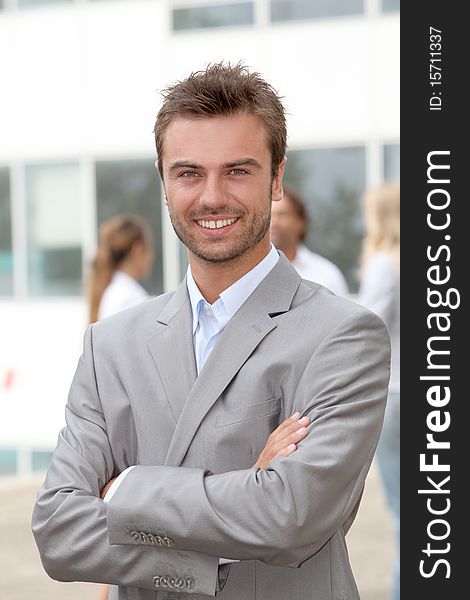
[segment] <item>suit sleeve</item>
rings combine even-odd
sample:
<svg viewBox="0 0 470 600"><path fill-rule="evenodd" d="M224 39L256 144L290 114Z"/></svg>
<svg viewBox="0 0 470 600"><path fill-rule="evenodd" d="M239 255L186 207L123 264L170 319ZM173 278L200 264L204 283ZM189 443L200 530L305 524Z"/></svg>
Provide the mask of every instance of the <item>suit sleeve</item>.
<svg viewBox="0 0 470 600"><path fill-rule="evenodd" d="M66 427L61 431L56 449L44 483L38 493L32 520L33 532L45 570L52 578L62 581L104 582L117 585L137 587L154 590L154 577L172 577L184 587L185 592L215 595L218 583L218 559L198 552L184 551L168 552L158 545L133 547L117 544L111 546L108 541L107 518L107 506L100 498L100 491L115 473L113 457L107 435L106 425L96 386L92 352L92 326L85 333L84 351L79 361L66 406Z"/></svg>
<svg viewBox="0 0 470 600"><path fill-rule="evenodd" d="M108 527L110 544L146 544L130 534L142 524L153 534L164 532L174 540L173 550L180 549L245 560L256 559L271 565L296 567L318 551L338 529L347 527L359 501L381 428L388 387L390 350L386 327L378 316L359 308L338 324L317 347L306 366L295 393L293 408L312 417L308 435L291 456L274 459L267 470L248 469L213 475L203 469L162 466L138 466L130 472L111 500L108 511ZM132 493L135 488L143 491L137 497Z"/></svg>

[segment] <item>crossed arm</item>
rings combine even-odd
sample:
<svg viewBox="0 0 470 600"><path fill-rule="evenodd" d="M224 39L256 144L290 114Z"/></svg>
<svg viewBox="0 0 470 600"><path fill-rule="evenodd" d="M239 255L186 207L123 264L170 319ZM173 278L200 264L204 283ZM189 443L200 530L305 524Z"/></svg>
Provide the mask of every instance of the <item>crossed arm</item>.
<svg viewBox="0 0 470 600"><path fill-rule="evenodd" d="M268 438L266 444L252 468L266 469L274 458L283 456L286 457L297 449L297 444L308 435L308 431L307 427L311 419L307 416L301 417L298 411L282 423L271 434ZM118 477L113 477L104 487L101 492L100 496L103 500L107 493Z"/></svg>

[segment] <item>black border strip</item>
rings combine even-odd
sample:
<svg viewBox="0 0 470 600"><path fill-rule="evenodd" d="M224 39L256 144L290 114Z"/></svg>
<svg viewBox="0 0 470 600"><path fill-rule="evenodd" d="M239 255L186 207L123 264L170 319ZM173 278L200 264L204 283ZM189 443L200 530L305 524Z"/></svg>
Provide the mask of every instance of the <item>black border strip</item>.
<svg viewBox="0 0 470 600"><path fill-rule="evenodd" d="M401 5L401 137L402 256L401 437L401 596L403 600L421 598L430 600L459 598L466 595L464 582L468 522L463 516L463 508L467 503L465 491L470 439L470 424L465 411L469 402L463 374L468 371L465 332L469 330L465 312L468 282L464 271L467 255L465 210L468 196L464 188L467 166L463 138L469 119L464 109L466 76L463 60L459 65L459 55L466 47L468 36L461 4L431 0L422 3L406 2ZM443 446L428 449L429 435ZM434 471L430 466L434 460L438 466Z"/></svg>

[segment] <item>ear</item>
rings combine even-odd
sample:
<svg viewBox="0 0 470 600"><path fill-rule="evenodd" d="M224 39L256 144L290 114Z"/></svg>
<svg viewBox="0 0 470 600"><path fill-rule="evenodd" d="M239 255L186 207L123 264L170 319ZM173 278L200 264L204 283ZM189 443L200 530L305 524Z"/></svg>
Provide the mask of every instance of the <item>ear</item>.
<svg viewBox="0 0 470 600"><path fill-rule="evenodd" d="M280 201L283 197L283 192L282 181L284 173L287 157L284 157L280 164L276 175L273 180L272 184L271 193L271 197L272 201Z"/></svg>
<svg viewBox="0 0 470 600"><path fill-rule="evenodd" d="M130 251L133 256L138 256L143 254L145 250L145 245L142 241L138 240L132 244L131 251Z"/></svg>
<svg viewBox="0 0 470 600"><path fill-rule="evenodd" d="M168 201L165 186L162 180L162 186L163 200L165 205L168 206Z"/></svg>

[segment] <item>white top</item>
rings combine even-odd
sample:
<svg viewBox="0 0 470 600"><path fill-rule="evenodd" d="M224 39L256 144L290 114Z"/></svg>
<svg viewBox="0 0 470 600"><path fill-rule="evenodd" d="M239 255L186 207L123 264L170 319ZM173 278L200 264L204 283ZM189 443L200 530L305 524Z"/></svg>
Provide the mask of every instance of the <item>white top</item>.
<svg viewBox="0 0 470 600"><path fill-rule="evenodd" d="M348 296L348 287L346 281L339 268L329 260L311 251L304 245L299 245L294 260L290 262L296 269L303 279L309 280L320 284L326 287L338 295L343 296Z"/></svg>
<svg viewBox="0 0 470 600"><path fill-rule="evenodd" d="M387 326L391 342L391 367L390 392L400 392L400 280L398 271L389 255L382 252L372 256L365 266L358 297L358 302L378 314L383 320Z"/></svg>
<svg viewBox="0 0 470 600"><path fill-rule="evenodd" d="M111 281L105 290L100 303L98 314L98 320L112 315L120 311L138 304L143 301L149 298L145 289L134 279L123 271L116 270L114 273Z"/></svg>
<svg viewBox="0 0 470 600"><path fill-rule="evenodd" d="M279 255L271 243L271 250L265 258L246 274L221 293L218 299L211 305L205 300L194 280L189 266L187 273L187 286L192 309L193 321L193 340L198 374L203 365L228 322L277 263L279 259Z"/></svg>

